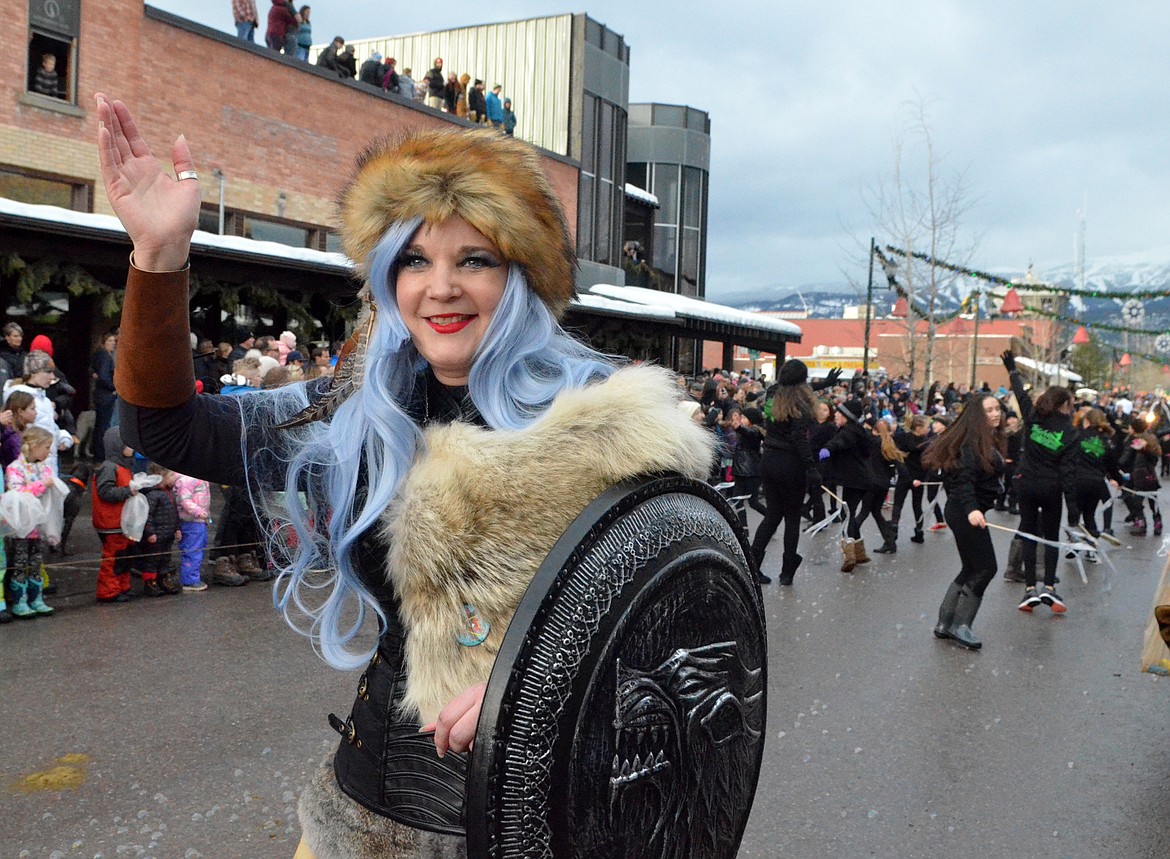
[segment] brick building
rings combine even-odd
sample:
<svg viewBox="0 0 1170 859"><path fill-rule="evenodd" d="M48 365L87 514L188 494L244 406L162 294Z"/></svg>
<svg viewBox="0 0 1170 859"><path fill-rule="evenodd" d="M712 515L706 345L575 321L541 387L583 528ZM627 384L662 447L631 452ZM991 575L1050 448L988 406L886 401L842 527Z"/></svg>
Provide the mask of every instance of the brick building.
<svg viewBox="0 0 1170 859"><path fill-rule="evenodd" d="M0 19L0 39L12 48L0 55L0 197L100 214L111 212L101 186L96 148L97 124L92 95L99 91L127 102L155 155L166 163L170 142L181 132L191 145L200 178L204 207L199 228L219 233L221 191L226 234L328 251L336 250L334 199L360 150L374 137L412 129L465 126L463 121L340 79L330 73L132 0L84 3L79 0L16 0ZM127 244L46 237L34 241L11 227L0 227L0 296L6 317L27 321L26 329L54 337L63 369L72 380L87 378L86 361L113 317L107 314L125 276ZM315 290L312 279L291 276L287 267L252 264L219 266L211 277L195 258L207 329L199 332L214 339L232 339L230 314L249 326L262 318L277 334L288 323L287 298L322 320L340 299L338 278L323 278ZM544 169L568 213L577 210L578 165L566 157L544 152ZM44 52L55 55L59 84L56 96L33 92L33 83ZM269 299L262 312L252 306L261 294Z"/></svg>

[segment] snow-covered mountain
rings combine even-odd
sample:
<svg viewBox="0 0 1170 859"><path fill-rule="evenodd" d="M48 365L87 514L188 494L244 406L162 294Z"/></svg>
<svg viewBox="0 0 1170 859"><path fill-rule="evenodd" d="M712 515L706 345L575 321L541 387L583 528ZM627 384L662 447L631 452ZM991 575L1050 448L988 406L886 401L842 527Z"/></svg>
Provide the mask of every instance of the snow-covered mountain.
<svg viewBox="0 0 1170 859"><path fill-rule="evenodd" d="M1084 288L1105 292L1104 297L1073 301L1069 314L1089 323L1107 323L1147 329L1170 328L1170 298L1142 299L1144 318L1122 318L1122 307L1128 295L1137 290L1170 290L1170 247L1139 254L1093 259L1086 262ZM858 304L864 300L864 291L846 283L832 284L821 283L797 287L770 286L711 297L715 301L743 309L758 311L807 311L812 318L840 318L843 306ZM1068 263L1049 267L1036 267L1033 273L1037 280L1067 287L1079 287L1075 263ZM956 308L981 281L966 277L957 277L942 292L940 306L942 312ZM886 288L885 278L881 276L875 284L875 304L893 303L897 297ZM1015 269L997 267L986 269L990 274L1022 281L1025 273Z"/></svg>

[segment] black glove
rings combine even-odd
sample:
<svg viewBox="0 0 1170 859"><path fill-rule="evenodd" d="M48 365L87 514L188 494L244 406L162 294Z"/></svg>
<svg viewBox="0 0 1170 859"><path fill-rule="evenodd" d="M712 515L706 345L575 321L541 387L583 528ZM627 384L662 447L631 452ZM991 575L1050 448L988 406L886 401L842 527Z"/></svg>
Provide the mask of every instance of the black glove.
<svg viewBox="0 0 1170 859"><path fill-rule="evenodd" d="M836 385L842 374L842 368L836 367L830 370L826 375L825 380L830 388Z"/></svg>
<svg viewBox="0 0 1170 859"><path fill-rule="evenodd" d="M1014 372L1017 370L1014 353L1010 349L1004 351L1001 356L1003 364L1009 373Z"/></svg>

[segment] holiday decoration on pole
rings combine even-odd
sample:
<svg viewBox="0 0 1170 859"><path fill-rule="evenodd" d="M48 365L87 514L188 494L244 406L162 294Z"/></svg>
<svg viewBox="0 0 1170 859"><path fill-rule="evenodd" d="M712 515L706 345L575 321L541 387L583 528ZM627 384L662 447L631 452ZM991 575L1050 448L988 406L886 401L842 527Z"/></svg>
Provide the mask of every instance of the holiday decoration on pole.
<svg viewBox="0 0 1170 859"><path fill-rule="evenodd" d="M903 296L899 296L893 307L891 314L892 317L900 319L906 319L909 315L908 300Z"/></svg>
<svg viewBox="0 0 1170 859"><path fill-rule="evenodd" d="M1018 291L1014 288L1010 288L1005 295L999 309L1000 314L1009 314L1022 312L1025 308L1020 298Z"/></svg>
<svg viewBox="0 0 1170 859"><path fill-rule="evenodd" d="M1091 340L1086 328L1083 324L1076 331L1071 341L1073 345L1084 345L1089 344Z"/></svg>
<svg viewBox="0 0 1170 859"><path fill-rule="evenodd" d="M1119 367L1127 367L1131 365L1132 361L1129 353L1124 353L1121 357L1118 363Z"/></svg>

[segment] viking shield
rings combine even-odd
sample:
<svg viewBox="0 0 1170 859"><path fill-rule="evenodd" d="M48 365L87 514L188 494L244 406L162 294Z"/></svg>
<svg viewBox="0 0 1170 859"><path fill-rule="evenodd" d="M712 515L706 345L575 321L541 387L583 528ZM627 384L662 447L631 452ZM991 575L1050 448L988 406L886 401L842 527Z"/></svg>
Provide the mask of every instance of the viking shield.
<svg viewBox="0 0 1170 859"><path fill-rule="evenodd" d="M468 777L467 844L470 859L533 857L596 859L730 859L736 855L757 786L765 733L766 629L755 565L728 503L707 485L680 476L659 476L617 485L593 502L563 534L533 579L506 633L487 688Z"/></svg>

